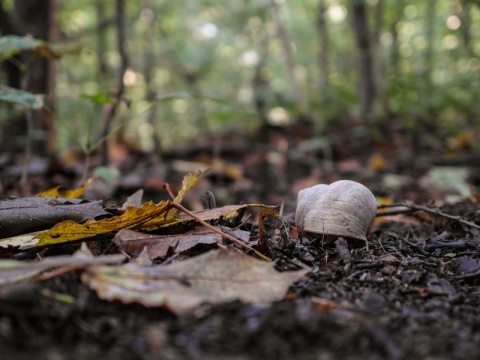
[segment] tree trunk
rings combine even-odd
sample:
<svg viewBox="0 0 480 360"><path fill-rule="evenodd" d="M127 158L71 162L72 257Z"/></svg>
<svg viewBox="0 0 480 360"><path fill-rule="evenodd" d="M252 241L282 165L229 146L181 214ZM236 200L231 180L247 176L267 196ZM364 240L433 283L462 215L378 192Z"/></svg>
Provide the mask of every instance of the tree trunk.
<svg viewBox="0 0 480 360"><path fill-rule="evenodd" d="M117 109L120 104L125 89L124 78L125 73L127 70L129 61L125 45L126 40L125 17L125 0L116 0L115 7L116 44L120 59L120 66L117 71L116 87L115 92L115 102L111 105L107 105L101 128L100 137L99 141L103 141L101 148L102 164L106 165L109 159L108 152L108 142L107 140L113 127L111 126L117 112Z"/></svg>
<svg viewBox="0 0 480 360"><path fill-rule="evenodd" d="M143 0L143 8L146 13L144 20L146 24L144 35L144 45L145 43L143 58L144 58L143 65L143 74L146 86L146 91L145 98L150 103L155 101L156 93L151 88L151 81L152 81L155 69L155 49L153 45L157 41L154 36L153 28L156 18L156 12L153 0ZM161 151L161 143L160 138L157 134L156 127L157 120L159 113L156 106L154 106L148 111L147 120L153 130L152 137L153 149L150 149L160 157Z"/></svg>
<svg viewBox="0 0 480 360"><path fill-rule="evenodd" d="M271 10L273 19L277 28L277 35L280 41L282 47L284 58L287 76L289 82L292 90L296 105L298 107L300 114L305 114L307 111L307 103L305 95L298 83L295 73L295 63L292 49L286 29L281 20L279 3L275 0L271 0Z"/></svg>
<svg viewBox="0 0 480 360"><path fill-rule="evenodd" d="M97 1L95 2L98 21L96 32L97 32L97 53L99 74L101 79L108 73L107 66L105 59L105 55L107 47L107 41L105 32L107 25L105 5L104 1Z"/></svg>
<svg viewBox="0 0 480 360"><path fill-rule="evenodd" d="M352 24L356 42L359 53L359 82L358 86L360 106L360 118L362 122L368 123L372 121L373 112L376 93L373 66L373 52L368 23L366 4L364 0L349 0L352 17Z"/></svg>
<svg viewBox="0 0 480 360"><path fill-rule="evenodd" d="M392 113L389 100L388 91L388 80L386 66L382 53L380 38L383 24L384 8L384 2L379 0L375 6L374 24L372 38L372 43L374 66L375 88L378 92L378 98L383 111L383 115L387 119L391 117ZM384 124L389 128L388 124Z"/></svg>
<svg viewBox="0 0 480 360"><path fill-rule="evenodd" d="M431 91L433 90L432 77L432 69L434 66L433 52L434 54L435 33L434 28L436 16L436 0L427 0L426 19L427 19L426 26L426 32L427 46L425 50L424 57L424 61L422 74L423 80L425 87L422 92L422 96L424 104L427 104L427 97L431 97ZM429 105L425 105L428 109Z"/></svg>
<svg viewBox="0 0 480 360"><path fill-rule="evenodd" d="M40 93L47 94L46 107L38 111L33 113L33 130L32 149L36 154L41 155L52 154L55 150L55 96L54 92L55 78L55 63L44 58L31 55L26 67L27 71L22 80L22 88L27 91L34 93ZM59 37L57 25L57 0L48 0L40 2L36 0L17 0L15 3L15 11L19 20L19 26L22 34L30 34L36 38L52 42L57 42Z"/></svg>
<svg viewBox="0 0 480 360"><path fill-rule="evenodd" d="M465 49L469 57L478 58L477 54L472 43L472 39L471 28L472 24L471 7L472 5L470 1L466 0L461 0L460 5L462 7L462 11L457 14L461 20L461 24L460 29Z"/></svg>
<svg viewBox="0 0 480 360"><path fill-rule="evenodd" d="M399 69L400 59L399 47L398 36L398 28L397 26L402 17L403 13L404 5L404 0L396 0L393 11L394 11L394 15L393 20L390 25L390 33L392 37L392 40L390 56L391 71L394 76L400 76L400 67Z"/></svg>
<svg viewBox="0 0 480 360"><path fill-rule="evenodd" d="M320 0L318 5L317 16L317 22L319 41L319 51L318 56L320 75L319 86L322 97L321 102L324 103L328 100L327 98L329 83L330 64L329 63L329 36L325 14L326 14L327 7L324 0Z"/></svg>

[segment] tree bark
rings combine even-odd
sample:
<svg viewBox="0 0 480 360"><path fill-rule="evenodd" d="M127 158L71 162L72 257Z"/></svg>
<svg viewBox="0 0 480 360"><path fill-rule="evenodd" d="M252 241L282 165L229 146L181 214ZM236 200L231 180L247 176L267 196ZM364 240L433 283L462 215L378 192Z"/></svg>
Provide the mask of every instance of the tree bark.
<svg viewBox="0 0 480 360"><path fill-rule="evenodd" d="M106 43L107 43L105 32L107 26L105 5L104 1L96 1L96 11L98 19L98 22L96 30L97 34L97 53L99 74L101 78L108 73L107 66L105 59L105 54L107 47Z"/></svg>
<svg viewBox="0 0 480 360"><path fill-rule="evenodd" d="M422 75L424 80L423 82L425 86L424 90L422 91L424 100L424 103L426 103L426 97L431 96L432 86L432 69L434 65L434 57L433 59L435 36L435 29L434 29L436 14L436 0L427 0L426 19L427 19L426 26L426 32L427 46L425 50L424 57L423 71Z"/></svg>
<svg viewBox="0 0 480 360"><path fill-rule="evenodd" d="M322 95L321 103L325 103L327 100L328 88L330 84L329 81L330 66L329 61L329 54L330 50L329 41L330 41L326 19L326 13L327 7L324 0L320 0L318 5L317 14L317 22L319 41L319 46L318 61L320 73L320 77L319 84L320 92Z"/></svg>
<svg viewBox="0 0 480 360"><path fill-rule="evenodd" d="M116 0L115 7L116 44L120 59L120 65L117 71L116 87L115 92L115 101L112 105L107 105L101 128L99 141L103 141L101 148L102 163L105 165L109 162L108 149L108 138L112 129L112 123L125 90L124 77L128 67L129 61L125 45L126 40L125 17L125 0Z"/></svg>
<svg viewBox="0 0 480 360"><path fill-rule="evenodd" d="M33 113L33 122L34 126L32 144L32 150L39 155L43 155L52 154L55 150L55 95L54 91L55 81L55 63L44 58L38 57L30 54L27 64L27 70L22 80L22 88L28 92L47 94L46 107ZM59 37L57 23L57 0L48 0L39 2L35 0L17 0L15 3L15 12L19 21L19 29L22 34L31 34L33 37L51 42L57 42Z"/></svg>
<svg viewBox="0 0 480 360"><path fill-rule="evenodd" d="M3 69L7 77L7 85L14 88L20 88L21 84L21 78L22 76L20 66L18 65L20 62L18 54L8 61L3 61L0 65ZM15 21L14 17L15 15L7 12L3 6L3 3L0 2L0 33L3 35L14 35L21 36L21 30Z"/></svg>
<svg viewBox="0 0 480 360"><path fill-rule="evenodd" d="M378 98L383 111L383 113L386 119L390 118L392 114L388 93L388 88L389 88L386 65L382 54L381 39L380 40L384 17L384 1L378 1L374 9L375 9L374 24L372 38L372 49L374 64L374 68L375 88L378 93Z"/></svg>
<svg viewBox="0 0 480 360"><path fill-rule="evenodd" d="M307 111L307 103L305 95L298 83L295 73L295 63L292 49L287 31L280 17L280 8L278 2L274 0L271 0L271 11L274 22L277 28L277 35L282 47L287 75L288 80L292 89L293 95L300 114L305 114Z"/></svg>
<svg viewBox="0 0 480 360"><path fill-rule="evenodd" d="M460 29L465 49L469 57L477 58L478 56L473 46L472 41L471 27L472 25L471 6L472 6L471 2L467 0L461 0L460 3L462 7L462 11L458 13L461 23Z"/></svg>
<svg viewBox="0 0 480 360"><path fill-rule="evenodd" d="M359 81L358 85L360 108L360 118L362 122L370 123L372 119L376 92L373 67L373 53L367 16L367 10L365 0L349 0L349 3L352 16L352 24L356 42L359 53Z"/></svg>
<svg viewBox="0 0 480 360"><path fill-rule="evenodd" d="M143 75L145 80L146 90L145 98L149 103L155 101L156 93L151 88L151 81L152 81L155 69L155 49L153 45L156 40L154 36L153 28L156 18L156 11L153 0L143 0L143 7L144 11L148 11L148 15L146 15L144 20L146 24L144 35L144 45L145 43L143 58ZM161 156L161 142L156 130L156 125L159 114L155 105L148 111L147 120L153 130L152 138L153 146L152 150L157 156Z"/></svg>
<svg viewBox="0 0 480 360"><path fill-rule="evenodd" d="M392 37L392 40L390 56L390 62L391 70L394 76L400 76L400 67L399 69L400 59L399 47L398 36L398 31L397 26L402 17L403 13L404 5L404 0L396 0L393 10L394 12L394 16L393 20L390 25L390 33Z"/></svg>

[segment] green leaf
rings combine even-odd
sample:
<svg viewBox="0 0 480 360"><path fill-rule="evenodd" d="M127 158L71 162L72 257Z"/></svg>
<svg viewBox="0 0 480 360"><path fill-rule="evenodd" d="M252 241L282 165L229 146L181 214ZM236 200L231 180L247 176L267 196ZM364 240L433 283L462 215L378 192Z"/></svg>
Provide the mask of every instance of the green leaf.
<svg viewBox="0 0 480 360"><path fill-rule="evenodd" d="M44 44L44 42L30 37L22 37L14 35L8 35L0 38L0 61L7 59L25 50L32 50L36 49Z"/></svg>
<svg viewBox="0 0 480 360"><path fill-rule="evenodd" d="M92 94L90 95L86 94L82 94L79 96L83 99L84 99L88 100L95 104L105 105L106 104L112 104L116 102L115 95L111 92L97 92L99 93Z"/></svg>
<svg viewBox="0 0 480 360"><path fill-rule="evenodd" d="M33 51L36 55L49 59L58 59L65 55L79 52L80 48L78 45L64 44L51 44L41 40L32 38L28 36L24 37L13 35L9 35L0 37L0 62L10 58L23 51L29 50Z"/></svg>
<svg viewBox="0 0 480 360"><path fill-rule="evenodd" d="M44 105L44 101L45 95L41 94L35 94L21 90L2 85L0 85L0 100L8 102L22 105L29 108L36 109L41 109Z"/></svg>

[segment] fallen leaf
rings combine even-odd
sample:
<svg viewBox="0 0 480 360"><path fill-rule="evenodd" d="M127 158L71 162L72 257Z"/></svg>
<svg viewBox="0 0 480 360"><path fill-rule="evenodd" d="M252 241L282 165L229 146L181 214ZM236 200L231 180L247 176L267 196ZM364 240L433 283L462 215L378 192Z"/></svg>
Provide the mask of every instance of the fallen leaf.
<svg viewBox="0 0 480 360"><path fill-rule="evenodd" d="M150 201L138 208L134 207L130 207L121 215L99 221L89 220L82 224L78 224L72 221L64 221L57 224L49 230L41 233L35 236L38 241L36 245L41 246L57 244L66 242L86 239L101 235L109 234L124 228L139 228L143 225L150 222L158 226L176 222L177 209L172 209L170 201L162 201L156 205ZM195 185L203 174L199 172L194 174L192 173L185 176L182 187L174 201L180 203L185 193Z"/></svg>
<svg viewBox="0 0 480 360"><path fill-rule="evenodd" d="M132 228L139 227L144 223L156 217L160 217L162 222L167 223L175 219L169 211L170 207L168 202L162 202L156 206L152 201L143 204L140 208L130 207L121 215L111 218L98 221L89 220L83 224L79 224L73 221L64 221L56 225L49 230L41 233L36 236L38 246L49 245L90 238L100 235L108 234L124 228Z"/></svg>
<svg viewBox="0 0 480 360"><path fill-rule="evenodd" d="M126 210L129 206L137 207L137 208L141 206L144 192L141 188L131 195L125 200L120 208L120 210Z"/></svg>
<svg viewBox="0 0 480 360"><path fill-rule="evenodd" d="M33 232L28 234L24 234L6 238L0 239L0 247L4 248L13 247L17 247L22 250L25 250L33 247L38 244L38 239L35 237L42 232L39 231L37 232Z"/></svg>
<svg viewBox="0 0 480 360"><path fill-rule="evenodd" d="M209 245L218 243L221 239L220 235L210 230L203 228L196 228L183 234L171 235L159 235L147 234L135 231L124 229L118 232L113 240L117 246L128 254L134 256L138 256L145 248L150 259L165 257L169 252L180 253L187 251L198 245Z"/></svg>
<svg viewBox="0 0 480 360"><path fill-rule="evenodd" d="M182 183L182 187L178 194L173 201L173 202L177 203L181 203L186 192L187 192L197 184L197 183L200 179L206 172L199 171L196 173L192 172L187 174L184 178Z"/></svg>
<svg viewBox="0 0 480 360"><path fill-rule="evenodd" d="M228 205L220 208L208 209L195 212L195 215L200 219L210 223L217 223L223 221L230 221L233 223L237 223L242 217L247 207L262 207L262 204L243 204L241 205ZM188 215L181 212L175 219L177 220L166 223L161 217L155 218L141 225L141 230L153 230L162 227L167 227L175 225L175 226L195 221L195 220Z"/></svg>
<svg viewBox="0 0 480 360"><path fill-rule="evenodd" d="M54 268L67 266L72 267L72 270L93 265L108 264L116 264L121 262L125 259L125 255L106 255L94 257L92 256L85 256L85 250L81 250L76 256L62 256L50 257L37 261L22 261L7 259L0 260L0 285L5 285L26 280L35 276L43 272Z"/></svg>
<svg viewBox="0 0 480 360"><path fill-rule="evenodd" d="M274 264L258 260L242 253L228 250L214 250L191 259L165 266L143 267L131 263L120 266L91 266L82 275L82 281L97 293L100 298L111 301L119 300L125 303L139 303L149 307L163 306L178 315L188 312L203 304L217 304L237 300L257 304L268 304L283 299L290 285L306 274L308 270L280 273L274 269Z"/></svg>
<svg viewBox="0 0 480 360"><path fill-rule="evenodd" d="M39 193L34 196L43 197L51 197L74 198L78 198L82 196L86 190L90 185L98 177L90 177L86 182L76 189L68 190L64 191L60 191L61 186L57 186L48 190Z"/></svg>
<svg viewBox="0 0 480 360"><path fill-rule="evenodd" d="M72 222L82 222L90 218L96 218L102 216L111 215L104 211L102 205L102 201L88 201L82 200L51 197L26 197L28 198L9 199L0 201L0 238L4 238L27 233L33 231L45 229L64 220L72 220Z"/></svg>

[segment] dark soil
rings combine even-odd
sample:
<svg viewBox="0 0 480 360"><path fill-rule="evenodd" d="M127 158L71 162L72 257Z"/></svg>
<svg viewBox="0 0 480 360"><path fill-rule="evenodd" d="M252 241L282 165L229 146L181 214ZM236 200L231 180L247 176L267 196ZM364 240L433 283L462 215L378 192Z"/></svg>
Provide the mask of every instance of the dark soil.
<svg viewBox="0 0 480 360"><path fill-rule="evenodd" d="M103 359L436 359L480 359L480 232L475 228L457 220L478 221L479 205L466 199L451 206L439 201L444 194L428 188L421 188L416 180L433 164L406 167L405 157L387 160L390 168L381 171L364 173L365 163L347 170L345 156L339 153L334 169L324 167L324 160L315 153L306 155L294 166L287 163L278 164L264 157L252 158L234 151L249 180L249 185L217 169L202 187L230 193L230 203L255 200L276 205L275 200L284 199L288 211L294 206L294 187L307 179L327 183L337 178L348 178L360 181L369 186L376 195L392 195L395 200L436 201L442 205L439 209L458 218L451 219L422 212L410 212L374 225L368 237L368 245L348 243L351 260L339 256L341 244L328 244L319 239L289 239L291 247L270 249L280 270L293 269L299 264L309 265L313 271L292 286L286 299L267 307L235 302L212 307L204 306L187 315L176 317L166 310L99 300L96 295L80 282L80 274L74 271L43 282L27 282L0 288L0 358L5 359ZM383 184L384 174L404 171L412 179L405 187L391 190ZM108 242L96 244L100 251L113 251ZM72 252L72 249L61 248L56 253ZM319 175L312 171L316 166L322 170Z"/></svg>

